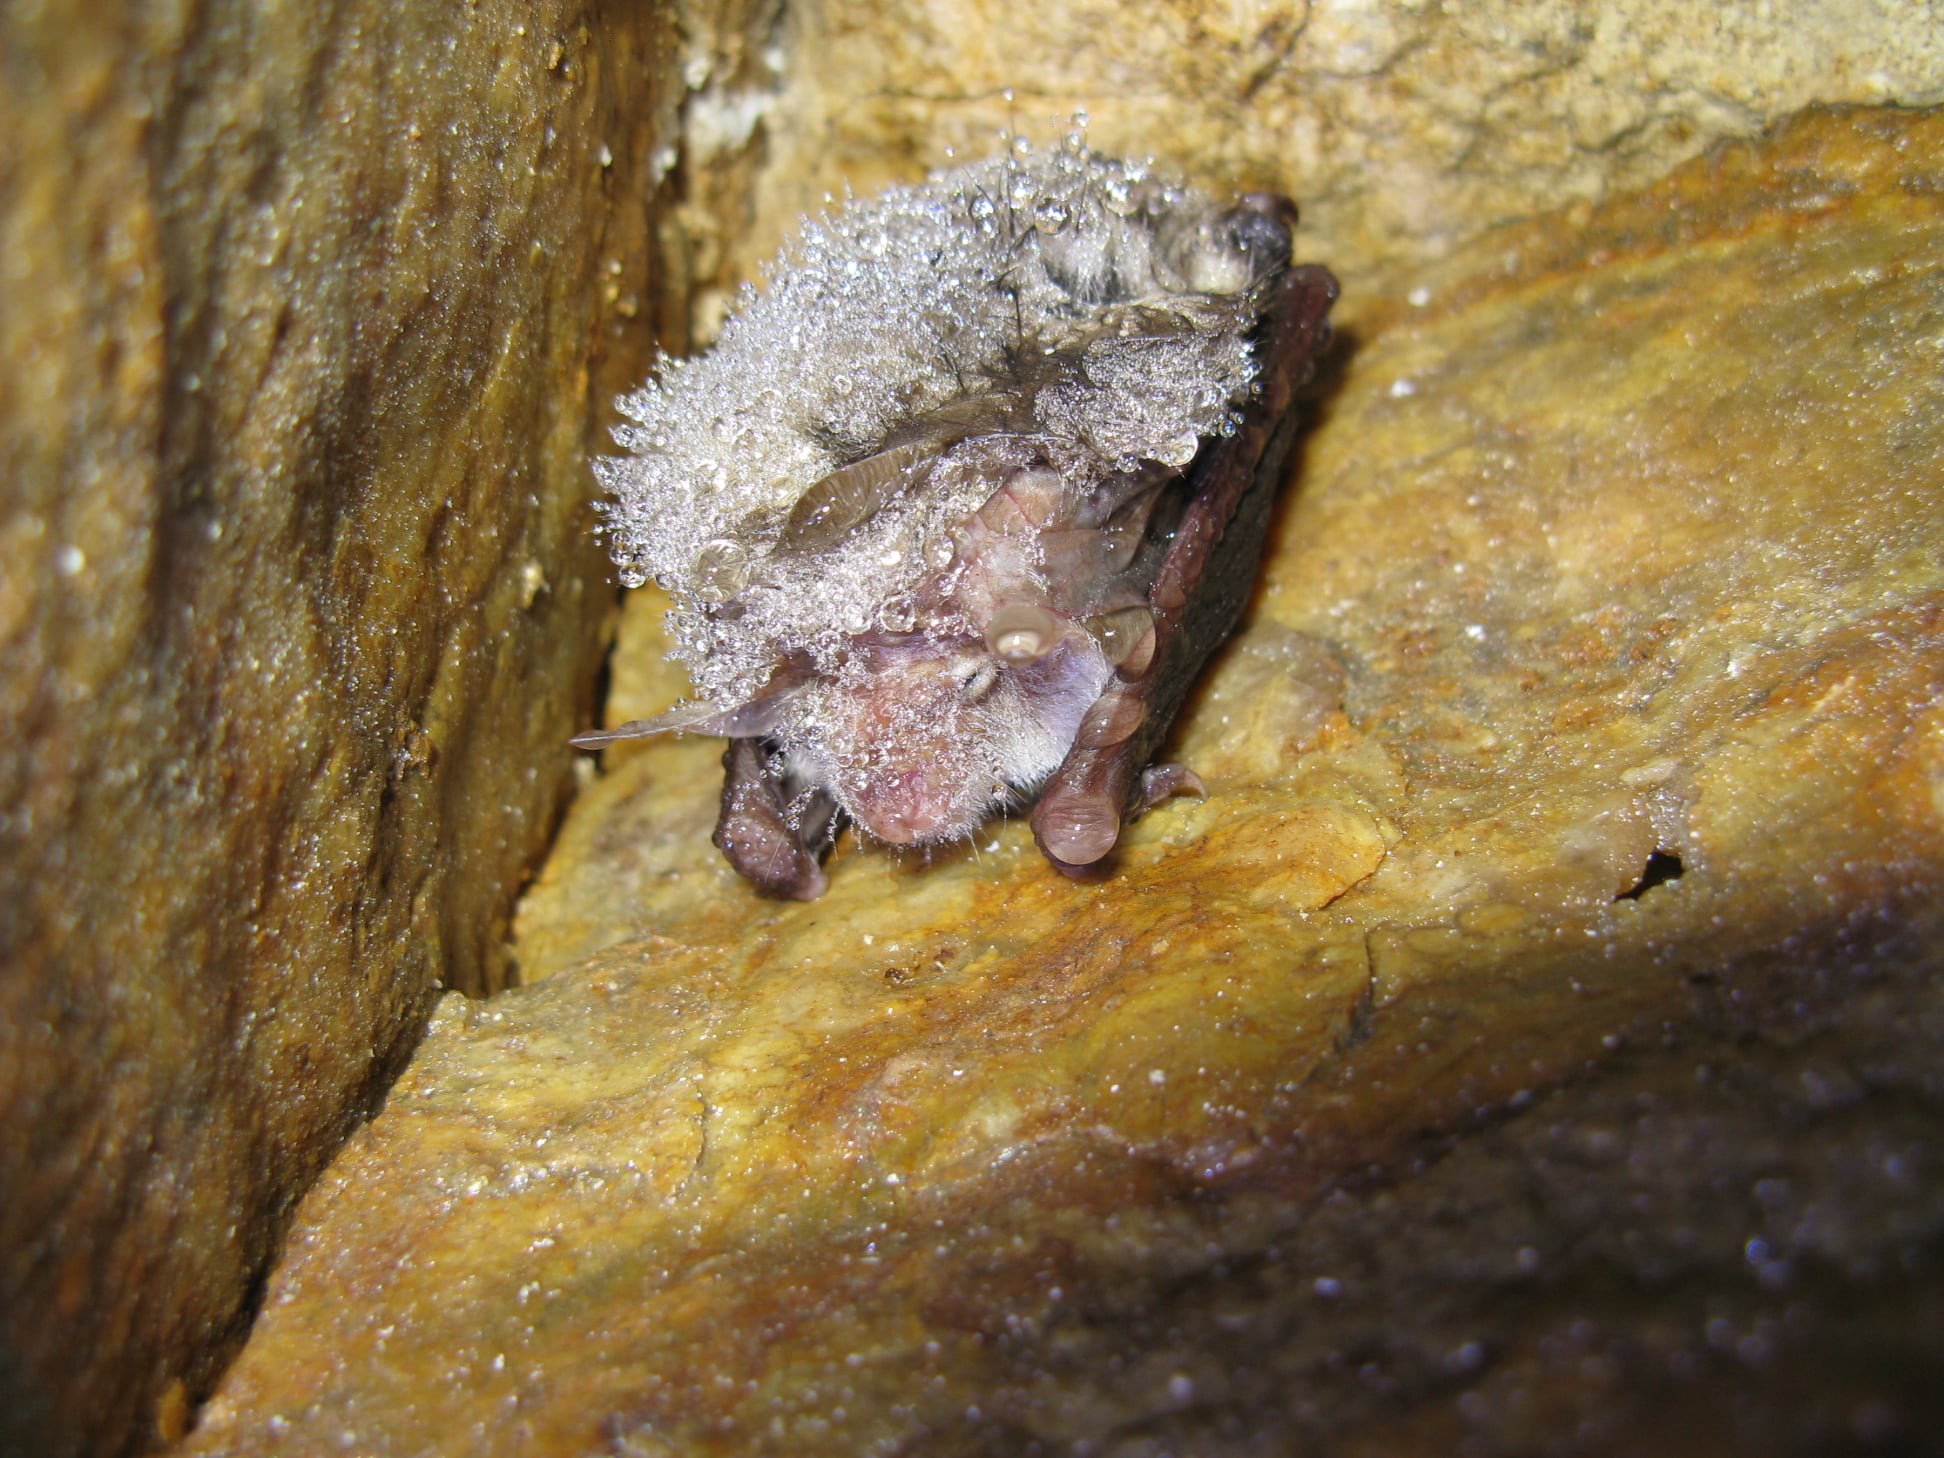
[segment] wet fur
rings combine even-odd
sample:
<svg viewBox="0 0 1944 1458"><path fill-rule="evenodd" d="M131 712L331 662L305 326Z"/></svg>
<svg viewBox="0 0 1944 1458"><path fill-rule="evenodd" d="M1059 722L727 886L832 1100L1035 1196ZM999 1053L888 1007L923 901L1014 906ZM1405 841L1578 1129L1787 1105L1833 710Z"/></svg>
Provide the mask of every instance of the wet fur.
<svg viewBox="0 0 1944 1458"><path fill-rule="evenodd" d="M1141 800L1140 775L1206 654L1231 630L1254 573L1269 499L1284 466L1290 394L1326 342L1334 282L1323 269L1288 267L1292 206L1260 195L1225 208L1070 141L1044 160L983 164L859 207L806 234L803 253L711 358L676 366L624 405L641 425L619 434L637 454L603 463L617 552L629 574L658 576L678 604L670 620L705 702L577 743L683 730L729 737L717 844L741 873L770 894L807 898L825 889L819 858L841 818L893 845L933 845L970 836L992 813L1039 798L1034 832L1051 860L1070 871L1100 862ZM861 278L860 301L909 300L880 319L825 315L826 296ZM736 405L770 355L779 381L769 415ZM889 260L906 282L882 289L855 256ZM709 440L734 436L747 451L727 465Z"/></svg>

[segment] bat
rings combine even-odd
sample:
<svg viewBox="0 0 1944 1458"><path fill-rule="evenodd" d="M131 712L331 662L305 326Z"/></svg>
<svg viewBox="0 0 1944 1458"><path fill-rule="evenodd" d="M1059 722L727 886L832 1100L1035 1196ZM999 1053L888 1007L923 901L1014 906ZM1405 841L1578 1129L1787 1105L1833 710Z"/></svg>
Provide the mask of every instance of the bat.
<svg viewBox="0 0 1944 1458"><path fill-rule="evenodd" d="M1098 155L1078 132L1044 152L1025 144L807 223L761 293L749 288L708 354L661 363L653 380L622 400L621 455L598 461L606 530L625 583L655 579L671 594L671 638L695 685L696 699L658 717L576 737L583 748L673 731L728 739L717 845L739 873L768 894L810 900L827 889L821 858L843 823L892 846L929 846L970 837L990 816L1034 801L1033 834L1052 864L1077 875L1106 861L1128 816L1198 782L1183 767L1148 765L1204 661L1233 629L1253 584L1269 512L1294 443L1291 399L1328 343L1337 283L1324 267L1291 263L1295 207L1277 195L1249 194L1224 205L1141 164Z"/></svg>

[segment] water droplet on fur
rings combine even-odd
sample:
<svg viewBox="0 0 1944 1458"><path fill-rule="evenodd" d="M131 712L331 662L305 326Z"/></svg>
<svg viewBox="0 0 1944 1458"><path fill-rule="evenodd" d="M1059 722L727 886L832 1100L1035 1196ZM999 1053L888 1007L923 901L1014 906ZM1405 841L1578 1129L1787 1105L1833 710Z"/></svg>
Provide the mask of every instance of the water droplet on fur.
<svg viewBox="0 0 1944 1458"><path fill-rule="evenodd" d="M1000 607L986 625L985 638L988 649L1002 660L1015 665L1033 661L1043 656L1056 645L1060 637L1060 620L1046 609L1030 603L1009 603Z"/></svg>
<svg viewBox="0 0 1944 1458"><path fill-rule="evenodd" d="M951 567L956 559L957 551L955 544L948 536L941 535L932 539L925 544L924 551L925 559L930 566L937 570L942 571Z"/></svg>
<svg viewBox="0 0 1944 1458"><path fill-rule="evenodd" d="M893 598L886 603L880 611L879 618L880 625L886 632L903 633L912 631L916 623L916 611L914 605L907 598Z"/></svg>
<svg viewBox="0 0 1944 1458"><path fill-rule="evenodd" d="M1164 463L1177 468L1183 468L1193 461L1199 449L1199 437L1192 434L1184 434L1166 443L1161 449L1160 458Z"/></svg>
<svg viewBox="0 0 1944 1458"><path fill-rule="evenodd" d="M705 543L694 558L693 571L697 594L706 602L721 603L733 597L747 585L750 573L747 552L739 543L725 538L718 538Z"/></svg>
<svg viewBox="0 0 1944 1458"><path fill-rule="evenodd" d="M1051 195L1040 199L1034 209L1034 225L1042 232L1056 232L1066 225L1070 218L1070 213L1063 199Z"/></svg>
<svg viewBox="0 0 1944 1458"><path fill-rule="evenodd" d="M1153 630L1153 617L1147 608L1138 605L1088 619L1086 627L1095 638L1108 662L1117 666L1127 660Z"/></svg>

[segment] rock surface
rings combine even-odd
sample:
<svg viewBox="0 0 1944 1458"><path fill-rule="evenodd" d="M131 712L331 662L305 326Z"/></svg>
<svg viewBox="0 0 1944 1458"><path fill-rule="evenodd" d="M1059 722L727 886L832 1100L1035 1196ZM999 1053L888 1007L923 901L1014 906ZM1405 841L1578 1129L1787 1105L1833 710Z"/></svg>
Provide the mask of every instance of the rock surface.
<svg viewBox="0 0 1944 1458"><path fill-rule="evenodd" d="M409 1054L443 981L479 993L505 984L509 912L573 785L567 738L592 701L613 595L592 527L586 442L616 391L641 376L655 338L641 290L655 252L652 155L679 126L678 15L587 6L18 5L0 12L0 828L0 1451L114 1453L175 1435L240 1336L293 1202ZM681 44L705 49L711 25L696 21Z"/></svg>
<svg viewBox="0 0 1944 1458"><path fill-rule="evenodd" d="M521 915L523 987L481 1005L450 997L388 1103L308 1196L256 1332L187 1446L191 1453L891 1453L1398 1451L1832 1451L1937 1432L1944 1240L1944 923L1944 206L1944 115L1867 111L1804 115L1761 143L1724 146L1646 190L1493 234L1363 309L1328 379L1252 622L1181 721L1177 749L1211 790L1140 821L1111 880L1073 884L1045 868L1019 822L929 862L841 842L819 903L758 902L708 846L718 746L691 740L613 752ZM617 718L673 695L660 670L622 663Z"/></svg>
<svg viewBox="0 0 1944 1458"><path fill-rule="evenodd" d="M1101 0L1024 7L985 0L926 0L919 4L835 0L789 11L784 69L756 86L710 85L702 110L764 135L770 161L761 171L753 225L721 249L728 285L770 255L798 216L847 186L866 192L940 164L945 146L982 156L1005 125L1044 139L1084 108L1095 144L1112 153L1150 153L1207 182L1273 187L1301 200L1311 253L1337 267L1348 289L1339 317L1351 317L1389 264L1413 267L1489 225L1647 182L1722 136L1745 136L1811 102L1933 103L1944 99L1944 34L1928 6L1838 0L1697 7L1671 0L1473 0L1459 7L1400 0L1252 0L1242 4L1128 6ZM705 296L704 323L720 308Z"/></svg>

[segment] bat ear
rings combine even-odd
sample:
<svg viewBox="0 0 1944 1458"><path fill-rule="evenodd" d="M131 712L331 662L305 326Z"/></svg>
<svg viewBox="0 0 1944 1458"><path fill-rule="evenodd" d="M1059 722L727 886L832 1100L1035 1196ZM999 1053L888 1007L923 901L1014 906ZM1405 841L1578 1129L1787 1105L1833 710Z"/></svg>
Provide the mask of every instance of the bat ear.
<svg viewBox="0 0 1944 1458"><path fill-rule="evenodd" d="M1297 209L1286 199L1271 193L1249 193L1235 205L1206 219L1173 244L1173 264L1193 289L1220 295L1237 294L1262 282L1290 264Z"/></svg>
<svg viewBox="0 0 1944 1458"><path fill-rule="evenodd" d="M1295 202L1286 196L1272 192L1258 191L1243 195L1231 216L1238 234L1252 234L1265 248L1282 250L1279 262L1287 261L1300 213ZM1254 223L1238 215L1254 215Z"/></svg>
<svg viewBox="0 0 1944 1458"><path fill-rule="evenodd" d="M680 705L652 718L628 722L613 729L590 731L573 737L569 742L577 747L591 749L626 740L652 737L666 733L694 733L734 739L765 737L777 731L800 686L794 685L777 692L767 693L751 701L725 709L705 702Z"/></svg>

